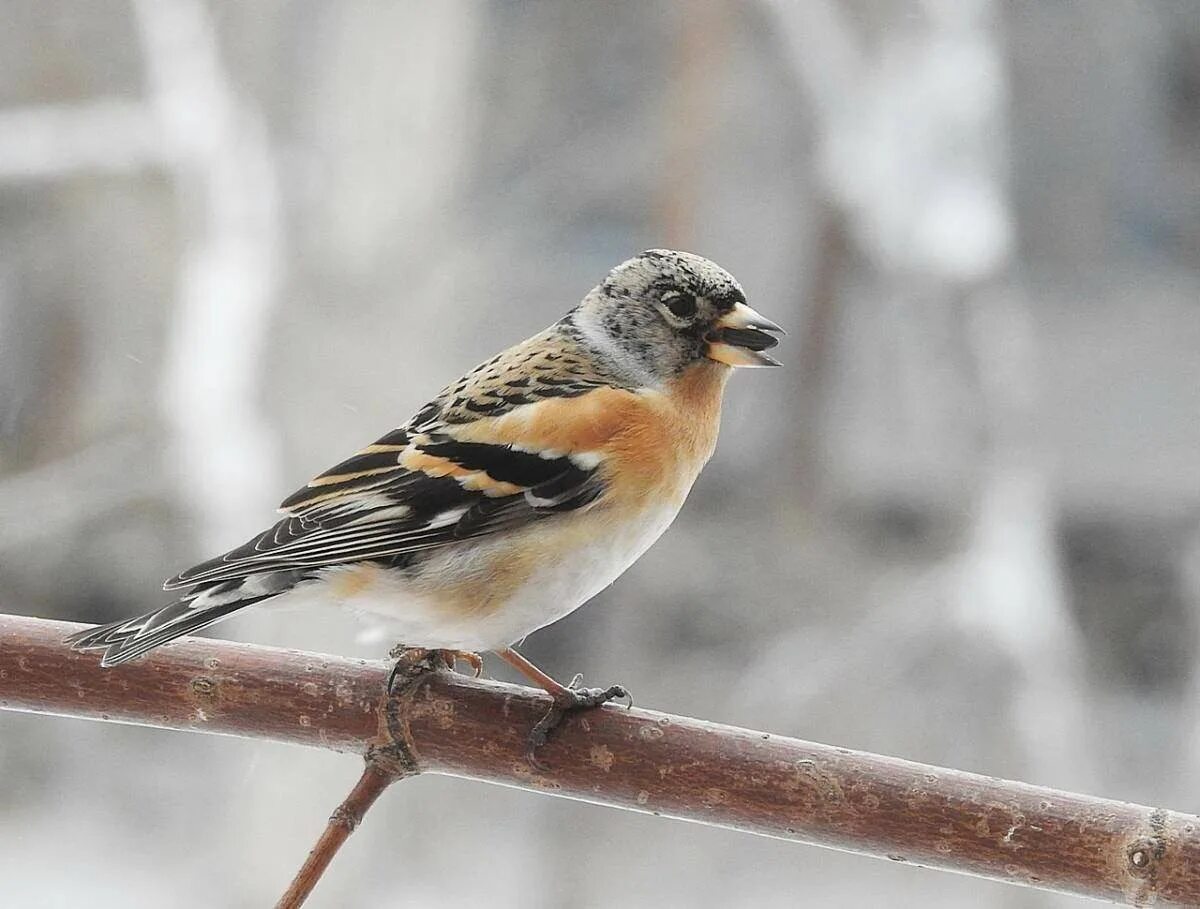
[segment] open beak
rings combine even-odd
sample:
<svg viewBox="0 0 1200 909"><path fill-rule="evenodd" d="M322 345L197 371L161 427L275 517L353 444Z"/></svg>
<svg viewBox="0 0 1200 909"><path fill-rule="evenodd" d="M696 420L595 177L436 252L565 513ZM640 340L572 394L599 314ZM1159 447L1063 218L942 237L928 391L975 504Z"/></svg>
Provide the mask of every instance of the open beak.
<svg viewBox="0 0 1200 909"><path fill-rule="evenodd" d="M708 345L707 356L711 359L736 367L758 367L781 366L780 362L764 352L778 344L778 339L774 334L786 334L781 327L758 313L746 304L737 303L732 310L717 321L707 337Z"/></svg>

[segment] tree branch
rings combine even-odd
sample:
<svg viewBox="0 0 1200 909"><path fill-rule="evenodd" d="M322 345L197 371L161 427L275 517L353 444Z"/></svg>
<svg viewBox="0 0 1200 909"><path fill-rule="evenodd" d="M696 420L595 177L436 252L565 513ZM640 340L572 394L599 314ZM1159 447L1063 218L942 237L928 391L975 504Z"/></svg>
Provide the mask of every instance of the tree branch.
<svg viewBox="0 0 1200 909"><path fill-rule="evenodd" d="M298 909L311 893L337 852L362 821L365 814L387 787L401 777L368 760L360 778L349 794L330 817L326 828L287 890L276 905L275 909Z"/></svg>
<svg viewBox="0 0 1200 909"><path fill-rule="evenodd" d="M525 736L547 706L544 695L527 689L440 672L409 679L389 702L382 697L388 667L383 663L189 638L124 667L102 671L95 656L67 651L60 640L81 625L0 615L0 704L3 708L275 740L376 756L381 748L397 770L444 773L1036 887L1135 905L1200 905L1200 817L1079 795L649 711L609 706L569 719L540 754L550 769L537 773L523 759Z"/></svg>

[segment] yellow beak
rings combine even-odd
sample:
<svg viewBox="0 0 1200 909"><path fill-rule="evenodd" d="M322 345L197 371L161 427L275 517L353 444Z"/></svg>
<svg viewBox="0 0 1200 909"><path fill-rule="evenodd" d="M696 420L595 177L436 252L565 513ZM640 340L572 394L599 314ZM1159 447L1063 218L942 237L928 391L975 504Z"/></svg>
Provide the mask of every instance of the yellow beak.
<svg viewBox="0 0 1200 909"><path fill-rule="evenodd" d="M778 338L768 333L785 334L783 328L743 303L737 303L732 310L716 322L713 331L709 334L707 356L711 359L735 367L762 367L781 366L782 364L764 352L778 344Z"/></svg>

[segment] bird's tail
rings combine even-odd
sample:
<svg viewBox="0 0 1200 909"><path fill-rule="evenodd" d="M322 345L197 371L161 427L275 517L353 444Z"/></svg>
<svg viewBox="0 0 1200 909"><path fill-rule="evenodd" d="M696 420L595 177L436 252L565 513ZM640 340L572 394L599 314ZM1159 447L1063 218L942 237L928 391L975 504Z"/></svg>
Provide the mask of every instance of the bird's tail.
<svg viewBox="0 0 1200 909"><path fill-rule="evenodd" d="M236 611L288 591L304 578L297 577L298 572L276 572L260 574L195 589L183 598L146 614L85 630L68 637L65 642L75 650L104 650L100 666L111 667L125 663L181 636L195 632L226 618Z"/></svg>

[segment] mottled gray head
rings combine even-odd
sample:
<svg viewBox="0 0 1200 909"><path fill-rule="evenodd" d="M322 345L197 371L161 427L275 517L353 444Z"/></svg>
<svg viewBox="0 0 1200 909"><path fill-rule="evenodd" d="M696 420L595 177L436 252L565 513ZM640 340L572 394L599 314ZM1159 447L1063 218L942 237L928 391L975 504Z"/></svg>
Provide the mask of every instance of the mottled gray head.
<svg viewBox="0 0 1200 909"><path fill-rule="evenodd" d="M775 346L781 328L749 307L740 284L724 269L702 256L680 251L653 248L615 267L601 284L594 288L568 317L587 343L627 372L641 377L648 384L655 384L678 375L691 364L707 359L733 366L769 366L780 365L763 351Z"/></svg>

